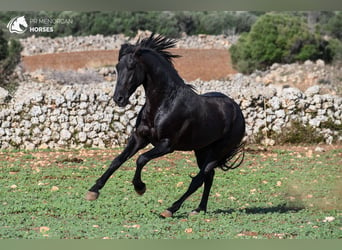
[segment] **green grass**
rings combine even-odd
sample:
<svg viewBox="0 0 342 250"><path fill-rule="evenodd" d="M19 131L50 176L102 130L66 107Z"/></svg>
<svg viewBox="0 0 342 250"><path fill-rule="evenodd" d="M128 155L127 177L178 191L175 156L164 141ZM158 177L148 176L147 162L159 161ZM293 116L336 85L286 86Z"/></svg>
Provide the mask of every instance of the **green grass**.
<svg viewBox="0 0 342 250"><path fill-rule="evenodd" d="M87 190L103 172L120 149L102 150L90 149L78 151L73 150L53 151L0 151L0 239L38 239L42 238L57 239L100 239L104 238L117 239L196 239L200 238L219 239L242 239L249 238L272 239L342 239L342 147L318 153L305 148L298 151L294 148L288 150L276 148L269 151L248 151L243 166L230 172L217 170L208 205L208 213L189 217L188 212L197 207L201 197L202 189L198 191L187 200L173 218L161 219L158 215L185 192L190 182L189 175L194 175L197 171L194 157L189 153L175 153L150 162L145 168L142 177L147 186L147 192L142 196L138 196L134 191L131 181L134 173L135 159L129 161L114 174L102 191L98 200L93 202L85 201L84 196Z"/></svg>

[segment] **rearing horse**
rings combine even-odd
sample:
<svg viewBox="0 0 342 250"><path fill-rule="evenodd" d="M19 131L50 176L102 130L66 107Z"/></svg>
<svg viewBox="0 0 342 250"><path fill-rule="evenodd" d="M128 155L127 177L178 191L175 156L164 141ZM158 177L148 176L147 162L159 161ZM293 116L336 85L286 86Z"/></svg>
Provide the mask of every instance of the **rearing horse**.
<svg viewBox="0 0 342 250"><path fill-rule="evenodd" d="M122 45L119 54L119 60L116 66L117 74L117 82L113 100L118 106L123 107L129 103L129 99L139 85L143 85L145 91L146 101L137 118L135 127L123 152L115 158L105 172L89 190L86 196L86 200L94 200L98 198L100 190L109 178L121 165L138 151L151 143L154 147L150 150L140 155L136 162L136 170L132 182L137 193L141 195L146 192L146 185L141 179L141 172L144 166L151 160L177 150L187 151L194 150L200 172L193 178L187 191L165 211L161 213L161 217L170 217L181 207L182 203L204 183L204 190L199 206L191 213L197 213L207 210L207 203L215 172L216 166L226 170L239 166L243 160L243 152L232 164L227 165L232 158L243 150L242 140L245 133L245 121L239 106L232 99L221 93L215 92L198 95L191 86L186 84L178 74L172 63L172 58L179 57L166 50L175 46L176 40L153 35L138 42L134 45L128 44Z"/></svg>

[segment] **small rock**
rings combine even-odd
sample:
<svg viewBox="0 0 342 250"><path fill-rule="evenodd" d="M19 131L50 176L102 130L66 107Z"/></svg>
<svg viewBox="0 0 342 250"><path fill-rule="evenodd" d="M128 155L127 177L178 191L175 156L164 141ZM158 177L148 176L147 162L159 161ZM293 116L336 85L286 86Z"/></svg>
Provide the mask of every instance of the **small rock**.
<svg viewBox="0 0 342 250"><path fill-rule="evenodd" d="M63 128L60 134L60 136L61 140L65 140L65 141L70 139L71 138L71 134L68 130L64 129Z"/></svg>
<svg viewBox="0 0 342 250"><path fill-rule="evenodd" d="M7 99L9 96L9 92L6 90L0 87L0 105L5 103Z"/></svg>
<svg viewBox="0 0 342 250"><path fill-rule="evenodd" d="M327 216L329 217L324 217L326 218L322 221L325 222L331 222L335 220L335 217L331 216Z"/></svg>
<svg viewBox="0 0 342 250"><path fill-rule="evenodd" d="M316 65L319 66L324 67L325 66L325 62L323 60L319 59L316 61Z"/></svg>
<svg viewBox="0 0 342 250"><path fill-rule="evenodd" d="M83 132L81 132L78 134L78 138L80 142L85 142L87 139L87 134Z"/></svg>
<svg viewBox="0 0 342 250"><path fill-rule="evenodd" d="M305 95L307 96L311 96L318 95L320 92L321 87L319 85L315 85L310 87L305 91Z"/></svg>
<svg viewBox="0 0 342 250"><path fill-rule="evenodd" d="M315 149L315 152L325 152L325 149L321 147L317 146Z"/></svg>

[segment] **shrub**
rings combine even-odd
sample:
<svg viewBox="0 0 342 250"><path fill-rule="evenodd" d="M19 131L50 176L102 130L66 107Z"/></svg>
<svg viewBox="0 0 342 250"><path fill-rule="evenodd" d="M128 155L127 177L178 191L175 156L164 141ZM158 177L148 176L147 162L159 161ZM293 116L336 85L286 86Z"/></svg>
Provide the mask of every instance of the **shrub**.
<svg viewBox="0 0 342 250"><path fill-rule="evenodd" d="M0 87L2 87L10 91L11 92L13 92L14 85L15 85L11 76L16 66L20 61L20 53L22 49L21 43L17 41L12 39L9 42L4 38L2 30L0 30Z"/></svg>
<svg viewBox="0 0 342 250"><path fill-rule="evenodd" d="M337 14L330 19L329 20L326 26L326 31L327 31L329 35L340 40L342 40L342 12L338 12Z"/></svg>
<svg viewBox="0 0 342 250"><path fill-rule="evenodd" d="M317 36L311 33L306 23L300 17L286 14L274 14L270 13L260 17L252 27L250 32L241 36L236 44L231 46L230 50L233 63L238 70L243 73L250 73L256 69L263 70L275 63L291 63L295 61L316 60L320 58L330 62L331 54L328 48L328 43L324 41Z"/></svg>
<svg viewBox="0 0 342 250"><path fill-rule="evenodd" d="M302 143L311 144L320 143L324 142L324 136L316 131L316 129L309 125L305 125L302 123L298 121L292 121L289 127L285 127L280 134L274 134L273 136L277 144L298 144Z"/></svg>
<svg viewBox="0 0 342 250"><path fill-rule="evenodd" d="M332 39L330 40L329 41L329 48L331 51L333 58L334 62L339 63L341 63L342 61L342 41L338 39Z"/></svg>
<svg viewBox="0 0 342 250"><path fill-rule="evenodd" d="M211 11L207 12L198 12L193 14L197 24L194 28L197 30L193 33L200 34L198 33L219 35L222 34L230 35L238 33L247 32L249 31L252 25L256 20L256 16L250 13L245 12L239 13L232 12L228 11Z"/></svg>

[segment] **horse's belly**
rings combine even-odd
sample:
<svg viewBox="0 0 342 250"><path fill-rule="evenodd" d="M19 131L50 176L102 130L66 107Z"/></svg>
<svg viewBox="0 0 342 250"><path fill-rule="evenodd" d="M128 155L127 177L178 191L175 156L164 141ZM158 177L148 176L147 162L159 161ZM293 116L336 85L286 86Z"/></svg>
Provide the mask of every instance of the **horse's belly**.
<svg viewBox="0 0 342 250"><path fill-rule="evenodd" d="M224 136L224 127L222 126L217 126L219 124L216 124L216 126L208 126L205 127L199 126L195 128L190 129L184 133L181 134L178 141L176 150L195 150L203 148L209 145L218 140Z"/></svg>

